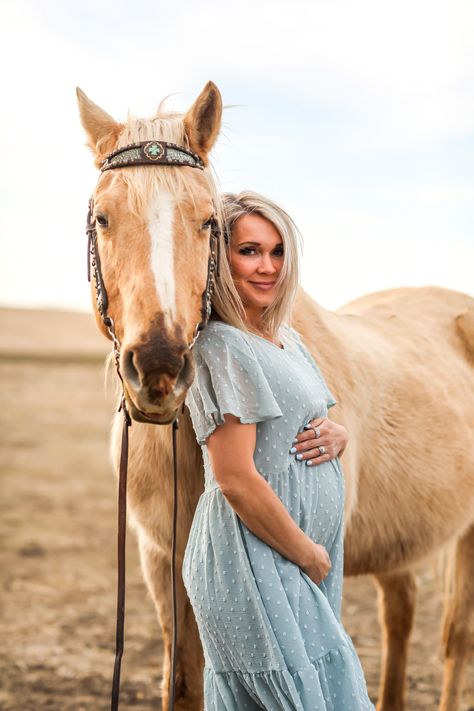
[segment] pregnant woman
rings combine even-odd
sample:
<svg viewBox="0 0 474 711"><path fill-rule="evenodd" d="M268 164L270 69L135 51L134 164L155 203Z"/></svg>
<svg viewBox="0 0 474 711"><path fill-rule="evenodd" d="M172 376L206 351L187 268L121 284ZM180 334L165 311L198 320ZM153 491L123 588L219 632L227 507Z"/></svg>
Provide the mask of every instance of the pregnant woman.
<svg viewBox="0 0 474 711"><path fill-rule="evenodd" d="M196 617L205 656L204 685L204 711L240 711L262 709L273 711L373 711L358 656L341 622L343 546L344 479L337 456L347 444L346 429L327 419L327 409L336 404L316 363L289 321L299 279L299 235L291 219L279 206L252 192L224 196L225 249L214 291L212 317L194 345L196 375L186 399L198 443L202 446L206 487L198 503L184 557L183 578Z"/></svg>

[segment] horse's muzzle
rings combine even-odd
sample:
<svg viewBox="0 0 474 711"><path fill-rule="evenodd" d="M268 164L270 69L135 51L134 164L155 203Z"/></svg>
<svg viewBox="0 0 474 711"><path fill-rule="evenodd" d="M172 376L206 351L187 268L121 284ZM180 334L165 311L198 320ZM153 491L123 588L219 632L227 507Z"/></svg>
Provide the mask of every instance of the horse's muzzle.
<svg viewBox="0 0 474 711"><path fill-rule="evenodd" d="M190 350L185 346L172 346L168 349L161 347L157 352L150 348L149 343L142 343L123 349L121 361L121 370L131 417L137 421L164 424L171 422L174 418L177 410L185 398L186 393L194 378L194 367Z"/></svg>

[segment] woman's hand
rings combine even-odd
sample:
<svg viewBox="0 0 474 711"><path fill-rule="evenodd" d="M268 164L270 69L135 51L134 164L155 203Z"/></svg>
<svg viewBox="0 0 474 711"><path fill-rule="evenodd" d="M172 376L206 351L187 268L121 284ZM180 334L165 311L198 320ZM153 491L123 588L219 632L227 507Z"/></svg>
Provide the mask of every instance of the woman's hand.
<svg viewBox="0 0 474 711"><path fill-rule="evenodd" d="M308 466L315 466L328 461L340 455L346 447L348 440L348 431L342 426L333 421L326 418L317 418L309 422L305 427L311 426L296 436L290 453L294 454L299 460L305 460ZM313 428L318 429L321 436L317 437ZM317 447L324 447L323 454Z"/></svg>
<svg viewBox="0 0 474 711"><path fill-rule="evenodd" d="M327 576L332 566L329 556L326 550L322 545L313 542L308 552L308 558L303 565L299 566L308 576L315 583L319 585Z"/></svg>

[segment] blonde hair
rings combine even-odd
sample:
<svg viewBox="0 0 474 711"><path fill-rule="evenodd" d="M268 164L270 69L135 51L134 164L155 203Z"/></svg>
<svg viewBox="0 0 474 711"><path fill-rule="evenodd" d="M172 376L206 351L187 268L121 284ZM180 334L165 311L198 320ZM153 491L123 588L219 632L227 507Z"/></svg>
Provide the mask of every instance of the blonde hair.
<svg viewBox="0 0 474 711"><path fill-rule="evenodd" d="M211 318L224 321L247 332L256 332L245 320L245 310L232 278L228 252L233 229L238 219L245 215L256 214L270 221L280 234L283 244L283 264L276 283L277 291L276 297L262 312L262 331L272 337L279 337L280 328L285 324L291 326L291 317L293 305L299 285L300 273L300 249L302 249L302 236L290 216L279 206L271 200L253 191L243 191L238 194L224 193L221 197L222 221L223 228L221 238L220 261L220 277L216 278L212 300L212 309Z"/></svg>

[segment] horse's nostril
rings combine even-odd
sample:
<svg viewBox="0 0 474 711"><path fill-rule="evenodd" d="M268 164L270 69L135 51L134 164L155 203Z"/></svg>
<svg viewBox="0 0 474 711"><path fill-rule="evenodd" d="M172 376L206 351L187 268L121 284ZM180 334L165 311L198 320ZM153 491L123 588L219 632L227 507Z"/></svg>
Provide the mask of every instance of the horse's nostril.
<svg viewBox="0 0 474 711"><path fill-rule="evenodd" d="M178 379L178 383L187 383L188 376L191 370L191 357L188 351L183 354L183 365L179 373Z"/></svg>
<svg viewBox="0 0 474 711"><path fill-rule="evenodd" d="M133 350L129 349L124 353L123 362L123 372L124 376L134 387L139 388L140 386L140 378L139 373L134 361L135 355Z"/></svg>

